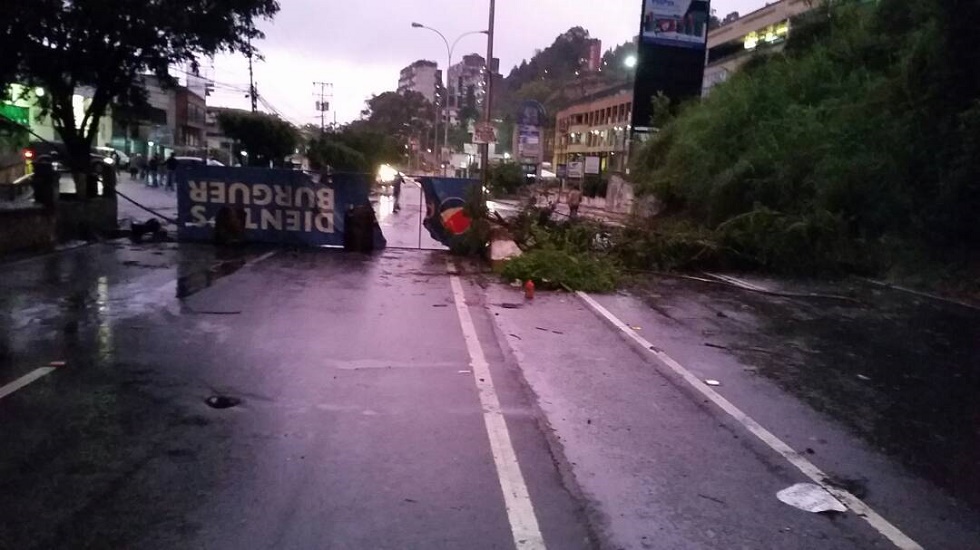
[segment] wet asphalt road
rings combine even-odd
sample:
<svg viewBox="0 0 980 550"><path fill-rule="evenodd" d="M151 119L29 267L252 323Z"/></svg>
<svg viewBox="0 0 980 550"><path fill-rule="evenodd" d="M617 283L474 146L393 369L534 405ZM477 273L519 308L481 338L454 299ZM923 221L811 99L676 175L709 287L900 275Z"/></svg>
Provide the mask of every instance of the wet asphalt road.
<svg viewBox="0 0 980 550"><path fill-rule="evenodd" d="M549 548L893 548L884 537L859 516L809 514L778 502L774 493L806 477L637 349L572 295L542 293L531 305L473 265L462 265L462 296L455 296L443 252L391 249L373 256L266 249L217 250L209 246L112 242L0 266L0 387L56 360L68 364L0 400L0 548L513 548L512 524L482 401L486 380L478 380L456 302L470 317L545 544ZM719 392L861 497L876 511L926 548L979 548L978 515L936 483L792 391L751 369L774 369L732 350L741 341L779 350L780 341L758 341L769 333L749 298L663 283L642 292L600 297L600 303L700 377L722 380ZM411 246L413 193L397 215L377 208L390 242ZM242 400L232 408L214 409L205 400L217 396Z"/></svg>

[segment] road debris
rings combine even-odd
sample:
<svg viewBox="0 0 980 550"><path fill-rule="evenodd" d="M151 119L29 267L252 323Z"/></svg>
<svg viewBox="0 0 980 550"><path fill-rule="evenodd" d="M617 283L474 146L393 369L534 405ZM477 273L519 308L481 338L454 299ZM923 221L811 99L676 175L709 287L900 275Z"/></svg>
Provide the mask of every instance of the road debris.
<svg viewBox="0 0 980 550"><path fill-rule="evenodd" d="M207 398L204 402L210 407L216 409L226 409L234 407L240 404L241 400L235 397L220 395L214 395Z"/></svg>
<svg viewBox="0 0 980 550"><path fill-rule="evenodd" d="M777 498L784 503L802 510L814 513L831 512L846 512L847 508L824 488L810 483L799 483L777 492Z"/></svg>
<svg viewBox="0 0 980 550"><path fill-rule="evenodd" d="M706 385L713 386L721 386L721 382L717 380L711 379L707 379L704 381Z"/></svg>

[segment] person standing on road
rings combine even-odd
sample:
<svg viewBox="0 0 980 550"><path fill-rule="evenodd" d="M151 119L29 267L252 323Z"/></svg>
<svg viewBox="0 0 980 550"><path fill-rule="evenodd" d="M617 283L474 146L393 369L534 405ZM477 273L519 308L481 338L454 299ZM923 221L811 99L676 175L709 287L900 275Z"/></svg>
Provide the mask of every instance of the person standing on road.
<svg viewBox="0 0 980 550"><path fill-rule="evenodd" d="M175 188L175 179L178 162L174 153L171 153L166 162L166 168L167 172L166 179L166 189L172 192Z"/></svg>
<svg viewBox="0 0 980 550"><path fill-rule="evenodd" d="M150 159L148 163L148 186L153 187L157 187L159 183L158 175L160 164L160 158L159 154L154 154Z"/></svg>
<svg viewBox="0 0 980 550"><path fill-rule="evenodd" d="M582 199L582 191L578 188L573 188L569 193L567 200L570 212L570 219L576 219L578 216L578 212Z"/></svg>
<svg viewBox="0 0 980 550"><path fill-rule="evenodd" d="M404 179L400 173L396 175L393 184L393 189L394 203L393 212L400 212L400 198L402 186Z"/></svg>

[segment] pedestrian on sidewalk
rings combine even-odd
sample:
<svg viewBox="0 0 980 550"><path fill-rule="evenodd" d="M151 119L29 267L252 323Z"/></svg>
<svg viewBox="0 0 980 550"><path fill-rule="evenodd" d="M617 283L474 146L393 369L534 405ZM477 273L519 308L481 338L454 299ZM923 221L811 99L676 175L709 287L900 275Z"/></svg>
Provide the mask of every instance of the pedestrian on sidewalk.
<svg viewBox="0 0 980 550"><path fill-rule="evenodd" d="M153 187L157 187L159 183L158 177L161 160L159 154L154 154L150 159L148 163L148 186Z"/></svg>
<svg viewBox="0 0 980 550"><path fill-rule="evenodd" d="M582 191L578 188L573 188L569 193L567 198L570 214L570 219L577 219L579 210L582 200Z"/></svg>
<svg viewBox="0 0 980 550"><path fill-rule="evenodd" d="M178 162L174 153L172 152L166 161L166 168L167 172L166 181L166 190L171 191L175 190L175 179Z"/></svg>
<svg viewBox="0 0 980 550"><path fill-rule="evenodd" d="M401 173L396 175L393 184L393 189L394 203L393 212L400 212L400 198L402 187L404 181L403 177Z"/></svg>

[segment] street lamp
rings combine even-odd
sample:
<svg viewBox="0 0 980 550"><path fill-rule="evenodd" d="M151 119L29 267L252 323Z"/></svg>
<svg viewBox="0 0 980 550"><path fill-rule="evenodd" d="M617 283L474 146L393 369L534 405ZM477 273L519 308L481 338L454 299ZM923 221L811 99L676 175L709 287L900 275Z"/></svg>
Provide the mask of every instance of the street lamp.
<svg viewBox="0 0 980 550"><path fill-rule="evenodd" d="M638 63L638 59L635 54L631 54L625 58L624 62L624 66L627 70L627 83L630 84L632 83L633 76Z"/></svg>
<svg viewBox="0 0 980 550"><path fill-rule="evenodd" d="M417 22L411 22L412 28L425 29L436 33L443 41L446 47L447 53L447 64L445 74L447 97L444 98L443 104L445 118L444 139L444 144L443 149L448 149L449 123L449 103L448 99L449 81L449 69L452 65L452 59L454 51L461 39L468 36L479 34L489 34L488 30L466 32L457 37L451 45L446 37L440 31ZM438 160L443 161L441 152ZM492 60L487 60L488 65Z"/></svg>

